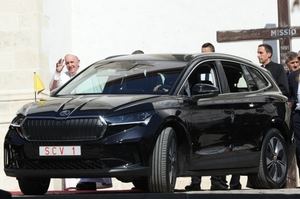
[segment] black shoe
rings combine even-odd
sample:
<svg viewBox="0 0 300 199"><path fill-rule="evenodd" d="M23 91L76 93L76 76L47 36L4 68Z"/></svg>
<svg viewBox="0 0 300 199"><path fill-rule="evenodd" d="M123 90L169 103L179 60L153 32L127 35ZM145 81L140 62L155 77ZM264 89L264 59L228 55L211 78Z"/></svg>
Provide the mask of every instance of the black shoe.
<svg viewBox="0 0 300 199"><path fill-rule="evenodd" d="M241 184L236 185L232 186L231 185L230 190L241 190L242 186L241 188Z"/></svg>
<svg viewBox="0 0 300 199"><path fill-rule="evenodd" d="M210 190L228 190L228 184L227 186L226 176L211 176L211 186Z"/></svg>
<svg viewBox="0 0 300 199"><path fill-rule="evenodd" d="M11 199L12 198L11 193L0 189L0 198L3 199Z"/></svg>
<svg viewBox="0 0 300 199"><path fill-rule="evenodd" d="M76 186L76 190L93 190L100 189L111 188L112 186L111 182L110 184L109 184L98 182L79 182Z"/></svg>
<svg viewBox="0 0 300 199"><path fill-rule="evenodd" d="M214 184L213 186L212 184L210 190L228 190L228 186L223 185L219 184L218 185Z"/></svg>
<svg viewBox="0 0 300 199"><path fill-rule="evenodd" d="M96 190L96 182L79 182L76 186L76 190Z"/></svg>
<svg viewBox="0 0 300 199"><path fill-rule="evenodd" d="M200 183L195 183L193 184L192 182L191 184L186 186L185 189L187 191L200 191L201 190Z"/></svg>

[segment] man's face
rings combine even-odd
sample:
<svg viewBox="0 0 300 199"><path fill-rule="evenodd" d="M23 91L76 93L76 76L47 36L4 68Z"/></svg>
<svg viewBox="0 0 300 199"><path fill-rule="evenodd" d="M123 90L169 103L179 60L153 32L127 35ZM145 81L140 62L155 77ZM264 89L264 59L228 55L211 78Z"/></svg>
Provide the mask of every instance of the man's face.
<svg viewBox="0 0 300 199"><path fill-rule="evenodd" d="M291 60L288 62L287 61L287 65L290 71L295 71L299 69L300 68L300 64L298 63L300 63L297 57L295 57L295 58Z"/></svg>
<svg viewBox="0 0 300 199"><path fill-rule="evenodd" d="M201 49L201 52L204 53L209 53L213 52L211 48L209 47L205 47Z"/></svg>
<svg viewBox="0 0 300 199"><path fill-rule="evenodd" d="M269 63L271 59L271 53L266 52L265 48L262 46L263 47L258 47L257 54L258 59L261 64L265 64L264 65Z"/></svg>
<svg viewBox="0 0 300 199"><path fill-rule="evenodd" d="M70 75L72 76L76 75L77 71L79 67L79 64L80 62L76 56L71 55L67 55L65 58L65 63L67 67L67 69Z"/></svg>

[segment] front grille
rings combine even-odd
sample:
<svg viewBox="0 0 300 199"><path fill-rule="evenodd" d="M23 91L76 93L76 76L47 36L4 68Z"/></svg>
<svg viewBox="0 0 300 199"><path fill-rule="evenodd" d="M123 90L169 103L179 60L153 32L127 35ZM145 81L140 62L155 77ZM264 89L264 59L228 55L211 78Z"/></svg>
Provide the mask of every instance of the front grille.
<svg viewBox="0 0 300 199"><path fill-rule="evenodd" d="M106 168L105 164L100 160L84 160L76 159L76 161L72 160L59 160L55 159L55 161L51 160L23 160L22 164L23 166L19 168L26 169L63 169L67 170L80 169L102 169Z"/></svg>
<svg viewBox="0 0 300 199"><path fill-rule="evenodd" d="M23 135L27 140L36 141L69 141L80 140L82 141L87 140L91 140L100 139L103 135L106 128L106 124L101 121L100 118L74 118L63 119L49 118L45 119L45 118L41 119L37 118L26 118L22 126L22 131Z"/></svg>

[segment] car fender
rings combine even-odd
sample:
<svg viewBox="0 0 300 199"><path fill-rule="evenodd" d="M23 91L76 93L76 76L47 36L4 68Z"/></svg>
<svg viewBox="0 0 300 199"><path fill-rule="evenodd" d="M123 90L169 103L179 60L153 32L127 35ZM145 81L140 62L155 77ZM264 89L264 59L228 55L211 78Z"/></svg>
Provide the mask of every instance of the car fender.
<svg viewBox="0 0 300 199"><path fill-rule="evenodd" d="M192 146L191 142L191 138L187 128L183 121L179 118L173 115L165 118L157 130L154 137L155 137L154 142L155 142L160 134L164 128L168 127L172 127L175 131L177 139L178 153L178 168L179 168L178 172L184 171L185 166L190 160L190 159L192 151L191 145ZM151 145L154 146L154 145L155 144Z"/></svg>

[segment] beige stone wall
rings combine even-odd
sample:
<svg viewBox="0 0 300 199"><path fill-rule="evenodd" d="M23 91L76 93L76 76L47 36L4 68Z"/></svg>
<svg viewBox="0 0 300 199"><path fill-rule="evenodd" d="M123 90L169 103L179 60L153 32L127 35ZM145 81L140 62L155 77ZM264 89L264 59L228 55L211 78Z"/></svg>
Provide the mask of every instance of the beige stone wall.
<svg viewBox="0 0 300 199"><path fill-rule="evenodd" d="M18 190L17 182L14 178L8 177L4 174L3 167L3 142L9 123L13 118L17 110L24 104L34 100L33 83L33 72L38 72L43 77L49 76L48 66L45 61L46 59L40 51L41 47L42 0L8 0L0 0L0 83L1 86L0 91L0 158L0 189L13 190Z"/></svg>
<svg viewBox="0 0 300 199"><path fill-rule="evenodd" d="M34 71L44 74L44 70L48 71L48 66L42 65L42 57L40 52L41 42L41 37L42 1L38 0L28 0L24 1L18 0L12 0L8 1L4 0L0 0L1 5L0 10L0 71L1 77L0 81L1 87L0 94L4 95L8 93L25 93L32 92L32 76Z"/></svg>
<svg viewBox="0 0 300 199"><path fill-rule="evenodd" d="M38 0L28 0L24 1L20 0L12 0L8 1L4 0L0 0L0 61L0 76L1 74L0 83L1 87L0 92L0 124L6 123L11 120L10 116L16 111L18 105L29 98L33 98L33 72L39 73L42 77L42 79L48 79L49 73L49 68L45 61L45 56L40 52L41 44L42 1Z"/></svg>

